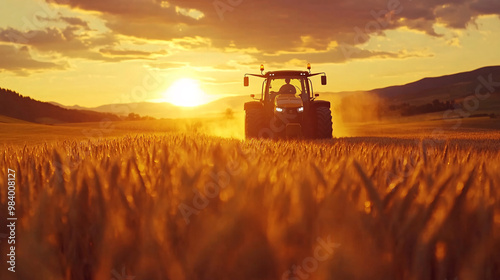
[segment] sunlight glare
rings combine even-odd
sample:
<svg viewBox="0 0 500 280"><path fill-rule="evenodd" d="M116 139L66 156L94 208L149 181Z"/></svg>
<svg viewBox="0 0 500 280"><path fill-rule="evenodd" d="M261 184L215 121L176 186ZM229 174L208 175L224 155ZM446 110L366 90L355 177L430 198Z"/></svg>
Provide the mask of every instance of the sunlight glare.
<svg viewBox="0 0 500 280"><path fill-rule="evenodd" d="M189 107L193 107L205 104L209 102L209 99L206 93L200 88L199 81L192 79L186 78L178 80L171 85L165 93L164 97L165 101L178 106Z"/></svg>

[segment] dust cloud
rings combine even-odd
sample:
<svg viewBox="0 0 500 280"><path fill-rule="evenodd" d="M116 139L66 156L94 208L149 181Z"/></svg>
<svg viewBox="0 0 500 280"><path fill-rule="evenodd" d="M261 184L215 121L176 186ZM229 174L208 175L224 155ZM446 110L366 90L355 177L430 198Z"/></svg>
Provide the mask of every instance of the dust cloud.
<svg viewBox="0 0 500 280"><path fill-rule="evenodd" d="M213 136L226 138L245 139L244 122L244 113L235 113L231 116L226 115L218 117L203 118L190 120L186 123L186 131L191 132Z"/></svg>
<svg viewBox="0 0 500 280"><path fill-rule="evenodd" d="M382 100L374 94L366 92L349 92L347 93L337 93L324 96L324 100L330 101L331 105L333 126L333 133L334 137L339 137L358 136L357 129L353 129L357 126L379 122L380 120Z"/></svg>

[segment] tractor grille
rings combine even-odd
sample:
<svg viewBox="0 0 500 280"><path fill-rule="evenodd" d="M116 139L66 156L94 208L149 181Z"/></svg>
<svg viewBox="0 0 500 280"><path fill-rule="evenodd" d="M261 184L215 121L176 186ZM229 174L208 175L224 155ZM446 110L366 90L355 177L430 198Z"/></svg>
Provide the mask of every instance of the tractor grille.
<svg viewBox="0 0 500 280"><path fill-rule="evenodd" d="M300 122L302 119L302 114L301 114L297 112L297 108L288 108L284 110L284 116L285 114L287 121L293 123Z"/></svg>

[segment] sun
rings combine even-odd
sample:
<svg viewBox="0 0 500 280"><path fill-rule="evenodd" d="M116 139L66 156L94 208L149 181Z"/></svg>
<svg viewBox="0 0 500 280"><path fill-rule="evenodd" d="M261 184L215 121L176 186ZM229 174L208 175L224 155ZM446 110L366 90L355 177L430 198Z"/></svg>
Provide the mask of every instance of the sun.
<svg viewBox="0 0 500 280"><path fill-rule="evenodd" d="M206 93L200 88L199 81L192 79L187 78L183 78L173 83L167 90L164 95L164 101L168 102L177 106L188 107L193 107L201 105L208 103L209 99Z"/></svg>

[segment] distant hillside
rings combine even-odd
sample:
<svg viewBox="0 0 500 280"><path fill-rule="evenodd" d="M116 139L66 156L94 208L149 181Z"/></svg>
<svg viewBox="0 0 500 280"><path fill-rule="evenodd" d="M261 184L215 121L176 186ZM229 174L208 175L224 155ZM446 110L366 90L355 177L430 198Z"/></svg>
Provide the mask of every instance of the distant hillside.
<svg viewBox="0 0 500 280"><path fill-rule="evenodd" d="M92 108L85 108L86 110L90 110L98 112L107 112L115 114L119 116L128 116L131 112L143 116L147 115L156 118L191 118L217 116L223 114L228 108L236 112L243 112L243 106L244 102L252 100L249 95L227 97L211 102L207 104L195 107L180 107L167 103L140 102L136 103L118 104L108 104ZM58 105L62 107L74 109L84 107L74 106L70 106ZM54 104L58 103L52 102Z"/></svg>
<svg viewBox="0 0 500 280"><path fill-rule="evenodd" d="M0 123L24 123L29 124L30 122L9 117L5 116L4 116L0 114Z"/></svg>
<svg viewBox="0 0 500 280"><path fill-rule="evenodd" d="M332 101L332 108L340 113L343 121L365 121L377 118L408 116L420 115L430 113L434 113L463 108L465 98L474 94L478 86L482 86L479 93L485 95L491 93L487 100L479 100L478 106L469 114L474 115L498 115L500 108L500 66L490 66L471 71L438 77L426 78L408 84L376 89L365 91L330 93L321 93L320 98ZM492 82L487 88L482 84Z"/></svg>
<svg viewBox="0 0 500 280"><path fill-rule="evenodd" d="M491 66L478 69L473 71L431 78L427 78L408 84L401 86L396 86L373 90L371 92L382 98L388 106L389 111L398 112L403 116L407 116L438 112L467 107L471 104L465 104L464 100L475 93L478 88L480 96L490 94L489 98L486 100L477 99L479 102L471 114L483 114L494 115L500 113L500 66Z"/></svg>
<svg viewBox="0 0 500 280"><path fill-rule="evenodd" d="M477 86L482 84L479 77L483 77L486 81L491 74L491 76L493 81L500 82L500 66L490 66L471 71L437 77L426 78L405 85L386 87L387 88L376 89L369 91L378 94L382 98L406 101L417 100L422 98L427 99L439 96L444 97L455 98L464 97L474 93ZM496 88L497 92L500 92L500 88ZM485 92L485 87L481 92Z"/></svg>
<svg viewBox="0 0 500 280"><path fill-rule="evenodd" d="M106 119L106 120L117 121L121 119L117 116L110 113L101 113L88 110L72 110L59 107L52 104L35 100L29 97L25 97L16 92L6 89L0 88L0 115L7 117L30 122L49 124L62 123L95 122L96 122Z"/></svg>

